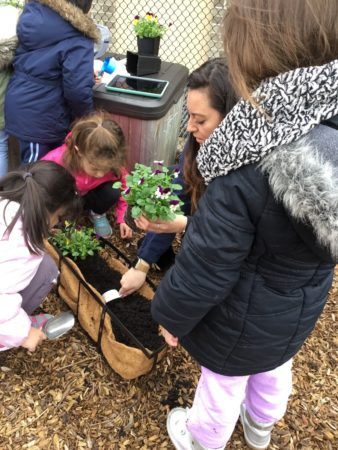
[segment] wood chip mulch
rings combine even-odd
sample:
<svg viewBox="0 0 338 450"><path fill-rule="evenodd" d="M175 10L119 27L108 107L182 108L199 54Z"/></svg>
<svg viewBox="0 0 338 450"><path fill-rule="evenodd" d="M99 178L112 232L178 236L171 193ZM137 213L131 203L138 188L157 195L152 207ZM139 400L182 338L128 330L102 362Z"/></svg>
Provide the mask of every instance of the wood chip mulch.
<svg viewBox="0 0 338 450"><path fill-rule="evenodd" d="M0 450L32 449L72 450L83 449L122 450L173 449L166 432L165 422L168 411L174 406L191 404L199 375L199 368L183 349L172 350L153 372L136 380L126 381L113 372L90 340L77 324L69 334L56 341L45 342L35 353L29 354L22 348L0 353ZM336 333L337 327L338 269L326 307L314 331L294 360L294 388L285 418L274 427L270 449L334 450L338 448L337 418L335 402L337 395L337 342ZM68 309L53 292L44 304L44 310L53 313ZM246 449L241 425L238 424L227 449ZM122 243L116 236L113 241L131 257L135 257L138 234L129 244ZM156 282L161 276L151 273Z"/></svg>

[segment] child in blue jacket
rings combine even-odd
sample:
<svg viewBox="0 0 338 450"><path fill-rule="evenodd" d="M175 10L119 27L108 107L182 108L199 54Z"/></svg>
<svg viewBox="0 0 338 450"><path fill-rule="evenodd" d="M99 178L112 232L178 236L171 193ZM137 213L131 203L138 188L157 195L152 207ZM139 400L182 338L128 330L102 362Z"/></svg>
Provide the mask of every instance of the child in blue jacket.
<svg viewBox="0 0 338 450"><path fill-rule="evenodd" d="M100 36L95 24L87 15L93 0L33 0L26 4L18 22L17 32L19 43L13 63L14 74L9 83L5 102L5 117L7 133L19 139L22 163L33 162L45 155L48 151L61 145L69 130L71 122L75 119L93 111L92 89L94 81L93 69L94 43Z"/></svg>

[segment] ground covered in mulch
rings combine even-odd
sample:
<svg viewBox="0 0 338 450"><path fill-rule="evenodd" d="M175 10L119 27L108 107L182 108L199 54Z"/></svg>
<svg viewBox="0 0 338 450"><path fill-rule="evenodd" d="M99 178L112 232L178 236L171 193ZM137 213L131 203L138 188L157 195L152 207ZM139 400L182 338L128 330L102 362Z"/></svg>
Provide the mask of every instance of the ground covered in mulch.
<svg viewBox="0 0 338 450"><path fill-rule="evenodd" d="M31 449L73 450L80 449L123 450L172 449L166 431L165 422L167 413L174 405L191 405L200 370L182 348L171 350L151 374L132 381L125 381L113 372L90 340L77 324L71 333L55 341L46 342L33 354L28 354L23 348L0 353L0 450ZM314 332L295 359L294 366L294 387L285 418L275 427L270 448L276 450L291 450L295 449L312 450L319 449L328 450L337 448L338 442L335 401L337 397L336 344L335 338L337 326L338 270L327 305ZM53 313L68 309L53 293L44 304L44 310ZM227 449L246 449L242 433L242 426L238 424ZM136 238L127 246L123 244L129 256L134 257L136 253ZM121 248L121 242L116 236L112 241ZM153 277L157 282L161 277L152 272Z"/></svg>

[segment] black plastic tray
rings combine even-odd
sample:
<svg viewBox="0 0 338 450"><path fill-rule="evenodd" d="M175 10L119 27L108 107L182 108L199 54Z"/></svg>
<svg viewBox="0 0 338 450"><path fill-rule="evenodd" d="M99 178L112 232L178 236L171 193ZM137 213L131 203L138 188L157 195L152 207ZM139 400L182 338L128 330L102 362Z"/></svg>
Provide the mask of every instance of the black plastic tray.
<svg viewBox="0 0 338 450"><path fill-rule="evenodd" d="M182 96L185 88L189 72L185 66L178 64L167 62L162 62L160 73L149 75L150 78L169 81L169 84L162 98L158 99L143 97L138 97L134 95L123 93L111 92L107 91L103 83L95 85L93 89L95 105L97 109L102 109L111 113L144 120L158 120L164 116L169 111L173 104L177 103Z"/></svg>

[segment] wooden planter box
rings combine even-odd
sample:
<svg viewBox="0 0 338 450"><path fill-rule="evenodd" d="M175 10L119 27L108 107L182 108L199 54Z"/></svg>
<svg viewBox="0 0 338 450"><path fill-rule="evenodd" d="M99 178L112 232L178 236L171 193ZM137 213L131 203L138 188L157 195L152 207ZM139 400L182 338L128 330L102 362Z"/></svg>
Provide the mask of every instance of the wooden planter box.
<svg viewBox="0 0 338 450"><path fill-rule="evenodd" d="M166 344L153 351L148 350L133 334L132 330L128 330L115 314L108 308L103 297L93 286L86 282L79 268L70 258L62 256L60 252L50 243L46 243L46 248L59 267L60 274L58 282L58 294L77 316L79 322L83 328L102 352L109 365L124 379L132 379L145 374L152 370L157 362L163 357L166 351ZM127 258L115 247L108 241L101 239L102 245L112 253L112 257L108 261L109 266L122 274L128 270L127 266L121 262L119 258L130 264ZM114 328L118 326L134 345L129 346L117 341L114 335ZM151 302L154 294L153 289L147 282L138 292ZM129 301L127 296L124 301Z"/></svg>

